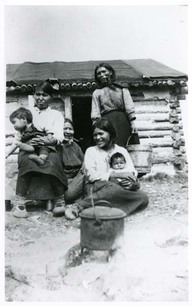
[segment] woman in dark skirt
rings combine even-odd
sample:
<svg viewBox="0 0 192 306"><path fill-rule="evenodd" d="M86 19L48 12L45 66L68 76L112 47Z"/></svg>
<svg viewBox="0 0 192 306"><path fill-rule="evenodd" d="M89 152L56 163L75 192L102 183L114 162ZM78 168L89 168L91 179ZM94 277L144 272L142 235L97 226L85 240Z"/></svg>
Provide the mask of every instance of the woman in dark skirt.
<svg viewBox="0 0 192 306"><path fill-rule="evenodd" d="M45 165L39 165L33 160L29 158L30 152L20 151L18 155L18 175L16 189L16 197L13 205L12 212L15 217L22 218L28 217L28 213L26 210L26 199L35 200L52 200L53 204L53 216L60 216L64 215L65 208L64 195L65 191L67 188L67 178L63 169L63 163L56 149L55 151L49 153L48 157L44 164ZM34 126L40 131L50 131L53 136L51 141L45 136L38 136L32 140L34 145L50 146L56 143L60 145L63 140L64 117L60 112L49 107L50 100L54 90L49 82L43 82L37 85L34 93L35 105L34 109L32 110Z"/></svg>
<svg viewBox="0 0 192 306"><path fill-rule="evenodd" d="M92 101L92 105L91 116L93 123L97 121L100 117L106 118L111 121L116 131L116 144L125 147L130 136L134 134L135 137L132 137L132 144L139 144L139 139L135 123L136 116L135 115L135 109L132 98L128 89L123 87L115 82L116 78L115 70L107 63L100 63L95 69L95 79L98 85L99 85L99 89L97 89L93 92Z"/></svg>
<svg viewBox="0 0 192 306"><path fill-rule="evenodd" d="M72 203L83 196L85 176L84 171L83 163L84 159L84 155L80 147L77 143L73 136L74 136L74 130L73 123L70 119L66 118L65 120L64 127L64 139L62 145L58 149L59 152L64 165L64 171L68 179L68 188L66 192L65 193L65 199L66 203Z"/></svg>

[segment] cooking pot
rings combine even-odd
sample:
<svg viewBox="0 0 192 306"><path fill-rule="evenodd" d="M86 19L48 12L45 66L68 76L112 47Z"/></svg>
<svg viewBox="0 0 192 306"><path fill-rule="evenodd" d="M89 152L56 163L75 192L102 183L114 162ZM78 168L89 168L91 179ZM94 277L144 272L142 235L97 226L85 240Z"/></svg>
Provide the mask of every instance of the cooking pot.
<svg viewBox="0 0 192 306"><path fill-rule="evenodd" d="M114 245L117 239L122 238L124 231L124 219L126 215L121 209L116 208L112 208L111 204L107 201L101 200L94 203L94 205L92 200L92 207L84 210L80 213L81 220L80 229L80 239L81 249L86 248L90 250L110 250Z"/></svg>

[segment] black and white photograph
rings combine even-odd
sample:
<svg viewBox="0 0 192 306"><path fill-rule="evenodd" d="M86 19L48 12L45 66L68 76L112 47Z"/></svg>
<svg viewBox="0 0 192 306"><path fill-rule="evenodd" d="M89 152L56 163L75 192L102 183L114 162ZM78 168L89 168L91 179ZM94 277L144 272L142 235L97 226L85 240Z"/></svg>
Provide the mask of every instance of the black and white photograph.
<svg viewBox="0 0 192 306"><path fill-rule="evenodd" d="M138 2L100 3L88 4L46 1L24 3L4 1L3 12L4 18L3 41L3 68L4 72L2 97L4 130L2 144L4 151L3 161L4 177L2 204L3 258L2 264L4 273L2 302L40 302L82 302L117 302L153 304L166 303L186 305L190 302L189 213L189 143L188 138L189 92L189 34L188 30L189 8L188 1L177 1L166 4L162 1L154 5Z"/></svg>

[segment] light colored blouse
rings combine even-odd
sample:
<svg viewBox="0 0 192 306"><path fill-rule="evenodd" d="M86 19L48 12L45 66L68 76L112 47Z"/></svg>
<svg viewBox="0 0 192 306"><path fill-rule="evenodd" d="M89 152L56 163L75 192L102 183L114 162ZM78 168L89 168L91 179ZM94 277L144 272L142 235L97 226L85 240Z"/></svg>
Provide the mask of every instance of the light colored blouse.
<svg viewBox="0 0 192 306"><path fill-rule="evenodd" d="M32 111L33 119L33 123L36 128L41 131L45 131L47 133L53 133L53 136L57 139L58 143L61 143L62 142L64 138L63 134L64 124L64 118L62 114L59 111L52 109L49 107L46 109L40 110L36 107L32 108L34 109L29 109Z"/></svg>
<svg viewBox="0 0 192 306"><path fill-rule="evenodd" d="M121 153L124 155L126 162L126 171L134 173L135 176L137 176L137 172L134 166L130 156L127 150L124 148L115 144L113 148L110 150L106 151L96 146L91 147L86 150L85 155L84 161L85 171L88 181L93 182L99 180L109 180L110 175L113 171L114 170L110 168L110 166L109 162L112 155L117 152Z"/></svg>
<svg viewBox="0 0 192 306"><path fill-rule="evenodd" d="M93 93L92 98L92 102L91 117L93 121L93 122L108 112L116 110L123 111L127 114L128 119L131 120L135 119L135 109L133 101L129 91L127 88L123 88L123 89L116 87L113 89L109 87L105 87L100 89L96 89Z"/></svg>

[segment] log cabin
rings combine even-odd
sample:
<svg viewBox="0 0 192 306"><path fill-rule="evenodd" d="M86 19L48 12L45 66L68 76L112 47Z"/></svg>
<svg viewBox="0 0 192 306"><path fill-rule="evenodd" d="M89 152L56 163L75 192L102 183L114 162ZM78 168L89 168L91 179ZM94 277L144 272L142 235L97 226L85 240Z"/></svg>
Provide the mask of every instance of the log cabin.
<svg viewBox="0 0 192 306"><path fill-rule="evenodd" d="M119 60L71 62L44 62L40 63L30 62L25 62L21 64L7 64L6 71L6 145L11 144L13 137L14 131L9 119L9 115L16 109L22 106L28 108L32 108L34 103L33 96L33 92L37 83L49 79L55 87L56 92L51 102L51 107L60 111L65 118L69 118L73 120L75 131L75 136L84 152L91 142L91 121L90 117L91 107L91 99L93 91L97 88L94 78L94 70L97 64L101 62L107 62L115 69L118 83L128 87L135 104L136 114L136 125L140 138L140 145L152 147L151 163L150 168L145 172L149 172L156 168L162 168L171 167L175 171L185 171L187 167L187 162L180 101L185 100L188 92L187 85L188 78L186 74L176 70L152 59L134 59L130 60ZM17 151L6 162L6 173L5 194L6 200L10 200L14 197L15 185L17 173Z"/></svg>

